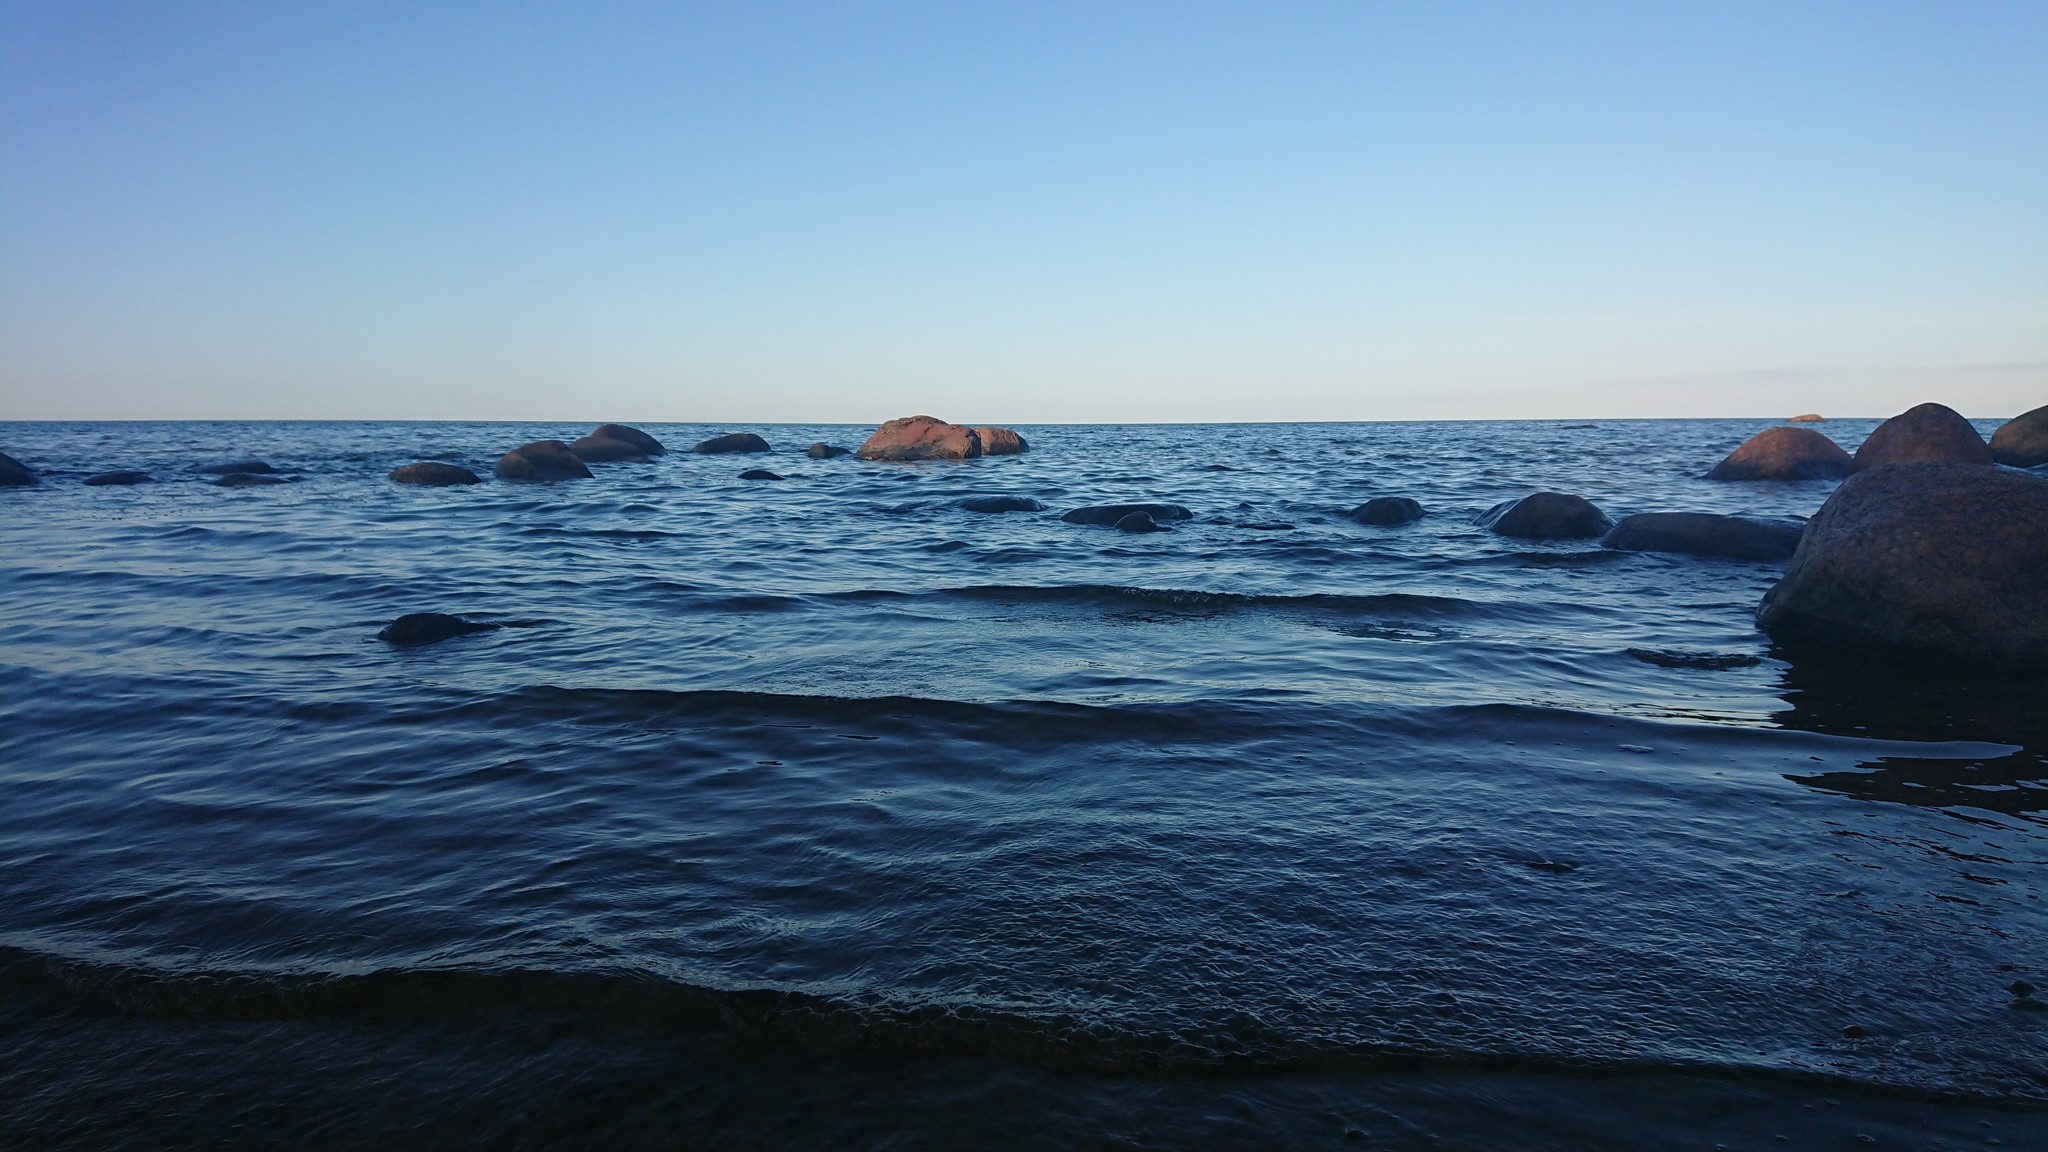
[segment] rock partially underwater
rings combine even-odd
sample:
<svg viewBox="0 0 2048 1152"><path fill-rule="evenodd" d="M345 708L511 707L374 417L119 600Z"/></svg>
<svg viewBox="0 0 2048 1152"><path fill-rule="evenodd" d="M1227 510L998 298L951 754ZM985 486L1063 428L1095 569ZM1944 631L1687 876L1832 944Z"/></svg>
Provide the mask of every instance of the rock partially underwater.
<svg viewBox="0 0 2048 1152"><path fill-rule="evenodd" d="M666 450L659 440L640 430L629 426L606 423L569 445L571 451L587 463L644 459L665 454Z"/></svg>
<svg viewBox="0 0 2048 1152"><path fill-rule="evenodd" d="M1113 526L1134 513L1142 513L1155 521L1186 520L1192 518L1192 514L1186 507L1169 503L1128 503L1090 506L1073 509L1060 517L1065 522L1088 525Z"/></svg>
<svg viewBox="0 0 2048 1152"><path fill-rule="evenodd" d="M2021 414L1995 430L1989 444L1995 463L2019 468L2034 468L2048 463L2048 405Z"/></svg>
<svg viewBox="0 0 2048 1152"><path fill-rule="evenodd" d="M481 478L468 468L439 461L425 461L399 467L390 472L387 478L396 483L419 486L440 486L481 484Z"/></svg>
<svg viewBox="0 0 2048 1152"><path fill-rule="evenodd" d="M693 449L694 453L705 454L763 453L772 451L770 445L759 435L749 432L725 434L699 442Z"/></svg>
<svg viewBox="0 0 2048 1152"><path fill-rule="evenodd" d="M1348 513L1349 518L1363 524L1379 526L1395 526L1408 524L1424 517L1424 509L1418 501L1404 497L1378 497L1366 501Z"/></svg>
<svg viewBox="0 0 2048 1152"><path fill-rule="evenodd" d="M432 643L458 636L502 628L502 624L469 620L457 615L427 612L406 614L395 619L377 634L377 638L393 645L408 646Z"/></svg>
<svg viewBox="0 0 2048 1152"><path fill-rule="evenodd" d="M549 483L581 478L593 478L589 468L564 442L557 440L543 440L529 443L506 453L496 464L494 472L502 480L519 483Z"/></svg>
<svg viewBox="0 0 2048 1152"><path fill-rule="evenodd" d="M1706 474L1706 479L1721 481L1838 479L1849 474L1853 462L1849 454L1827 437L1810 429L1781 426L1764 430L1748 439Z"/></svg>
<svg viewBox="0 0 2048 1152"><path fill-rule="evenodd" d="M1637 514L1623 518L1601 541L1603 548L1615 550L1678 553L1766 562L1788 560L1794 553L1802 536L1802 526L1723 515L1678 512Z"/></svg>
<svg viewBox="0 0 2048 1152"><path fill-rule="evenodd" d="M889 420L879 427L855 453L862 460L891 461L948 460L978 458L983 454L981 438L975 429L950 423L924 415Z"/></svg>
<svg viewBox="0 0 2048 1152"><path fill-rule="evenodd" d="M1919 462L1945 462L1988 465L1993 462L1991 450L1982 437L1966 419L1952 409L1937 403L1923 403L1883 422L1871 433L1855 454L1852 470L1859 472L1885 464Z"/></svg>
<svg viewBox="0 0 2048 1152"><path fill-rule="evenodd" d="M1579 496L1546 491L1541 491L1515 501L1500 503L1481 515L1477 523L1501 535L1531 539L1569 539L1601 537L1613 527L1613 521L1592 503Z"/></svg>
<svg viewBox="0 0 2048 1152"><path fill-rule="evenodd" d="M33 471L10 456L0 453L0 486L33 486L40 483L40 479Z"/></svg>

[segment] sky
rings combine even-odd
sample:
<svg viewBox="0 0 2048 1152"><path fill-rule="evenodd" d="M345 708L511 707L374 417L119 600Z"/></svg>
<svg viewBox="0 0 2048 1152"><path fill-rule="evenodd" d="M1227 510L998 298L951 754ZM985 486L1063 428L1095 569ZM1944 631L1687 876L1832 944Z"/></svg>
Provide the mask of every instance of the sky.
<svg viewBox="0 0 2048 1152"><path fill-rule="evenodd" d="M1883 416L1929 399L1987 418L2048 404L2048 2L1912 3L997 3L115 3L9 0L0 6L0 419L265 418L875 422L914 411L974 423L1835 415Z"/></svg>

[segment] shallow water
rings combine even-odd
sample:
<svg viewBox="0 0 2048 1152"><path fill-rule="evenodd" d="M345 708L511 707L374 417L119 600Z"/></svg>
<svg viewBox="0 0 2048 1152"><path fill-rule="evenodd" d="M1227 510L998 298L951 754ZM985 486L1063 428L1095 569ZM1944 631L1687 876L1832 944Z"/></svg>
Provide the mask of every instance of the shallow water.
<svg viewBox="0 0 2048 1152"><path fill-rule="evenodd" d="M562 485L413 489L383 479L390 467L429 455L487 469L504 448L588 426L336 423L0 424L0 447L45 475L42 487L1 491L0 964L7 968L0 1131L46 1143L627 1145L1621 1147L2042 1143L2048 1112L2048 1016L2010 986L2048 983L2048 685L1783 653L1751 621L1778 566L1502 539L1471 524L1485 507L1543 487L1585 494L1613 516L1670 509L1806 517L1833 484L1713 484L1697 478L1759 421L1033 427L1026 456L913 466L803 458L812 439L857 445L867 428L766 425L772 457L671 455ZM1068 507L1171 499L1197 515L1152 536L1062 523ZM519 625L408 649L374 639L384 622L421 610ZM254 454L298 477L270 488L216 489L194 466ZM1340 513L1375 494L1417 497L1430 515L1405 528L1361 527ZM1044 513L971 514L956 502L987 493L1038 497ZM87 489L84 475L142 467L157 484ZM673 450L730 428L648 424ZM1874 421L1830 421L1821 429L1852 450ZM738 480L765 463L786 481Z"/></svg>

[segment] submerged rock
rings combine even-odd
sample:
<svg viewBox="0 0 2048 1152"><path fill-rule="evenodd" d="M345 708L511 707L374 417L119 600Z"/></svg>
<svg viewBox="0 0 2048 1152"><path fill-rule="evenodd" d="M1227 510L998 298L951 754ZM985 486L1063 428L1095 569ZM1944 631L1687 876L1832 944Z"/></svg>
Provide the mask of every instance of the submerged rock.
<svg viewBox="0 0 2048 1152"><path fill-rule="evenodd" d="M1565 539L1603 536L1613 525L1613 521L1590 502L1580 496L1544 491L1517 500L1496 505L1479 518L1479 524L1501 535L1533 539Z"/></svg>
<svg viewBox="0 0 2048 1152"><path fill-rule="evenodd" d="M1601 541L1602 547L1613 550L1681 553L1759 561L1789 560L1797 547L1802 534L1801 526L1722 515L1695 513L1642 513L1623 518Z"/></svg>
<svg viewBox="0 0 2048 1152"><path fill-rule="evenodd" d="M1028 450L1028 444L1023 437L1010 429L990 426L976 426L974 430L981 441L981 455L986 456L1011 455L1020 454Z"/></svg>
<svg viewBox="0 0 2048 1152"><path fill-rule="evenodd" d="M291 478L275 474L232 472L217 477L212 483L216 486L229 487L240 487L278 485L290 482Z"/></svg>
<svg viewBox="0 0 2048 1152"><path fill-rule="evenodd" d="M1417 500L1403 497L1377 497L1369 500L1347 513L1350 518L1363 524L1383 526L1395 526L1410 523L1423 517L1425 511Z"/></svg>
<svg viewBox="0 0 2048 1152"><path fill-rule="evenodd" d="M1706 474L1706 479L1721 481L1837 479L1851 472L1853 458L1825 435L1808 429L1780 426L1764 430L1748 439Z"/></svg>
<svg viewBox="0 0 2048 1152"><path fill-rule="evenodd" d="M891 419L879 427L855 453L862 460L900 461L977 458L982 455L982 442L975 429L948 423L926 415Z"/></svg>
<svg viewBox="0 0 2048 1152"><path fill-rule="evenodd" d="M470 469L449 463L434 461L425 461L399 467L390 472L388 478L397 483L421 486L436 486L467 485L480 483L481 479Z"/></svg>
<svg viewBox="0 0 2048 1152"><path fill-rule="evenodd" d="M1091 506L1074 509L1064 514L1061 519L1066 522L1090 525L1115 525L1124 518L1134 513L1143 513L1154 520L1184 520L1192 518L1192 513L1183 506L1167 503L1128 503Z"/></svg>
<svg viewBox="0 0 2048 1152"><path fill-rule="evenodd" d="M257 475L275 473L276 469L265 461L252 458L205 465L197 469L200 473L223 475L235 473Z"/></svg>
<svg viewBox="0 0 2048 1152"><path fill-rule="evenodd" d="M587 435L570 444L571 451L586 462L607 462L625 460L637 460L665 454L667 449L656 438L638 429L623 425L606 423Z"/></svg>
<svg viewBox="0 0 2048 1152"><path fill-rule="evenodd" d="M2005 423L1995 431L1988 443L1995 463L2021 468L2032 468L2048 463L2048 405L2026 412Z"/></svg>
<svg viewBox="0 0 2048 1152"><path fill-rule="evenodd" d="M440 613L411 613L397 618L378 633L377 638L396 645L414 645L431 643L456 636L497 629L501 624L467 620L459 616Z"/></svg>
<svg viewBox="0 0 2048 1152"><path fill-rule="evenodd" d="M40 479L33 471L10 456L0 453L0 486L33 486L40 483Z"/></svg>
<svg viewBox="0 0 2048 1152"><path fill-rule="evenodd" d="M964 510L979 513L1002 513L1016 511L1043 511L1043 504L1034 498L1013 496L992 495L969 497L961 500L957 506Z"/></svg>
<svg viewBox="0 0 2048 1152"><path fill-rule="evenodd" d="M556 482L579 478L591 478L592 474L582 460L564 442L557 440L541 440L524 445L507 453L497 462L494 471L498 478L509 482L536 483Z"/></svg>
<svg viewBox="0 0 2048 1152"><path fill-rule="evenodd" d="M147 472L126 470L98 473L87 478L82 482L87 486L125 486L152 482L153 478Z"/></svg>
<svg viewBox="0 0 2048 1152"><path fill-rule="evenodd" d="M786 478L768 469L749 469L739 474L739 479L754 481L779 481Z"/></svg>
<svg viewBox="0 0 2048 1152"><path fill-rule="evenodd" d="M807 450L807 455L814 459L832 459L850 455L852 450L844 447L826 444L822 442L814 442Z"/></svg>
<svg viewBox="0 0 2048 1152"><path fill-rule="evenodd" d="M1166 531L1166 527L1160 524L1149 514L1143 511L1135 511L1116 521L1114 527L1119 531L1133 533L1142 533Z"/></svg>
<svg viewBox="0 0 2048 1152"><path fill-rule="evenodd" d="M1852 471L1861 471L1885 464L1915 462L1949 462L1988 465L1992 463L1992 453L1983 438L1967 420L1952 409L1937 403L1923 403L1883 422L1871 433L1855 454Z"/></svg>
<svg viewBox="0 0 2048 1152"><path fill-rule="evenodd" d="M1782 641L2002 667L2048 667L2048 479L1971 464L1936 462L1887 465L1859 472L1843 484L1812 519L1783 579L1765 595L1757 613L1758 626Z"/></svg>
<svg viewBox="0 0 2048 1152"><path fill-rule="evenodd" d="M749 432L725 434L705 440L695 445L693 451L702 454L761 453L772 451L770 445L759 435Z"/></svg>

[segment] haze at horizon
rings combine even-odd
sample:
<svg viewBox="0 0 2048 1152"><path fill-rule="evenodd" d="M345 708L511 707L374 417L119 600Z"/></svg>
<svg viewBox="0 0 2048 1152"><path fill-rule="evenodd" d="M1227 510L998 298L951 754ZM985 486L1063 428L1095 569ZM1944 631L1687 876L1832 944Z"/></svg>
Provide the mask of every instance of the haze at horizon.
<svg viewBox="0 0 2048 1152"><path fill-rule="evenodd" d="M1973 4L1735 5L1688 13L1624 5L1449 5L1402 11L1341 6L812 6L356 6L285 11L255 5L19 4L0 11L0 418L356 418L870 422L915 411L987 423L1777 415L1803 410L1872 417L1936 399L1974 416L2009 416L2048 397L2048 6Z"/></svg>

